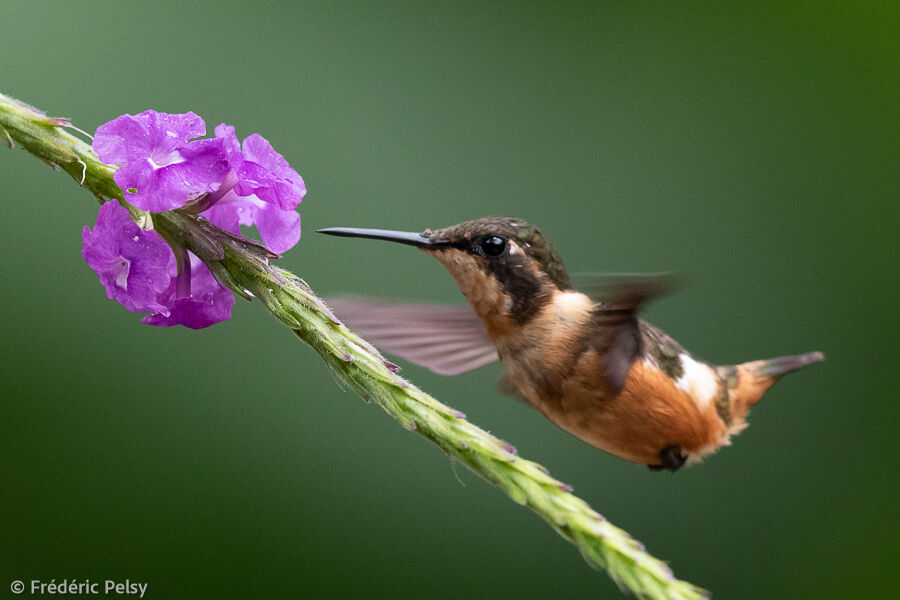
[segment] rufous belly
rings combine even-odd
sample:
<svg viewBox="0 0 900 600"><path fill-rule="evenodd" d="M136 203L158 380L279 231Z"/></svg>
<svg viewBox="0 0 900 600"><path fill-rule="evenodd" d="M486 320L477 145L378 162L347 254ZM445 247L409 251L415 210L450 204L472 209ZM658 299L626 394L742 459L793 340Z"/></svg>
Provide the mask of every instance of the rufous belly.
<svg viewBox="0 0 900 600"><path fill-rule="evenodd" d="M648 361L638 360L632 366L624 387L616 396L604 397L599 387L584 378L574 377L564 383L558 397L542 399L534 405L550 420L582 440L609 453L627 460L648 465L660 464L660 450L673 444L681 447L682 453L696 460L727 442L728 436L725 424L719 419L713 401L698 401Z"/></svg>

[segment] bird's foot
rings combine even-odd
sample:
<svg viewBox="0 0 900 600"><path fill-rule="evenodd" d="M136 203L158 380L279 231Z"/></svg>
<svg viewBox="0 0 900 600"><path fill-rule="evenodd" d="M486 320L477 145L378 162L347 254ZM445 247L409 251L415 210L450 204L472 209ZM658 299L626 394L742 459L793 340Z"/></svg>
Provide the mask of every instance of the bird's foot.
<svg viewBox="0 0 900 600"><path fill-rule="evenodd" d="M673 444L667 446L660 450L659 455L661 460L661 464L648 465L648 468L653 471L659 471L665 469L673 472L676 471L685 464L687 457L682 452L681 446L677 444Z"/></svg>

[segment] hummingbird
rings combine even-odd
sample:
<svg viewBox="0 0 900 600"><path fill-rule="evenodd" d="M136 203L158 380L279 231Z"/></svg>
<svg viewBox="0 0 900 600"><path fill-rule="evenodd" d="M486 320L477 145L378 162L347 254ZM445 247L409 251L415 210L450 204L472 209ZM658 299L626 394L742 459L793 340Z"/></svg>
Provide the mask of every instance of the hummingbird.
<svg viewBox="0 0 900 600"><path fill-rule="evenodd" d="M471 307L418 304L392 304L375 300L338 298L330 302L338 317L379 348L443 375L460 374L499 360L504 371L498 389L540 411L547 419L587 443L617 457L658 470L676 471L730 444L731 437L745 428L749 410L782 375L823 359L823 353L815 352L723 366L712 365L694 356L663 331L637 316L643 305L672 288L671 275L621 276L602 279L587 293L575 289L557 251L535 226L515 217L484 217L440 229L416 232L338 227L318 230L329 235L383 240L413 246L436 258L450 272Z"/></svg>

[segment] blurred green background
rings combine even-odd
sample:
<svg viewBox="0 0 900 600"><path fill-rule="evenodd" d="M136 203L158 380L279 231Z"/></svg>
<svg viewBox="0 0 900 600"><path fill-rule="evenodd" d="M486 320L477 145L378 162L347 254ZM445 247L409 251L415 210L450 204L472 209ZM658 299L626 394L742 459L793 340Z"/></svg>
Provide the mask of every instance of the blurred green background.
<svg viewBox="0 0 900 600"><path fill-rule="evenodd" d="M651 306L645 315L701 357L723 364L821 349L828 360L781 381L753 411L750 428L706 463L675 473L653 473L590 448L496 391L497 365L451 379L405 364L404 375L551 470L611 521L631 532L683 578L709 588L717 598L884 598L897 593L900 538L896 370L900 137L900 9L890 3L809 3L773 6L558 3L55 3L7 2L0 11L0 90L91 130L124 112L194 110L212 127L223 121L267 137L307 180L303 240L279 262L326 295L343 292L438 302L463 302L441 265L407 247L314 235L321 226L355 226L421 230L490 214L520 216L540 226L574 271L678 271L690 285ZM618 590L540 520L348 391L343 393L320 360L254 303L238 302L231 321L201 332L148 327L109 299L81 257L80 229L96 219L96 202L70 180L18 149L0 152L0 247L3 265L0 431L0 599L13 579L125 579L149 582L148 598L432 598L620 597Z"/></svg>

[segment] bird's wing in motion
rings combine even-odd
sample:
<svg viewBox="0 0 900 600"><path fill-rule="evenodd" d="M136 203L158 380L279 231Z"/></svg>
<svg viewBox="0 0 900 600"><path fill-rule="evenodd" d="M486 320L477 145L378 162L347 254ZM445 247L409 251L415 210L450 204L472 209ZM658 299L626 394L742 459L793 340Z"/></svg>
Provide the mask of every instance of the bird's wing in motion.
<svg viewBox="0 0 900 600"><path fill-rule="evenodd" d="M676 278L670 274L608 276L594 279L586 293L598 301L591 314L592 347L602 357L606 379L611 393L618 394L624 385L632 364L644 351L638 311L643 304L666 293L675 286Z"/></svg>
<svg viewBox="0 0 900 600"><path fill-rule="evenodd" d="M442 375L455 375L475 369L500 359L479 317L469 307L410 303L397 304L375 299L353 298L343 297L328 301L338 318L371 343L389 353L400 357Z"/></svg>

